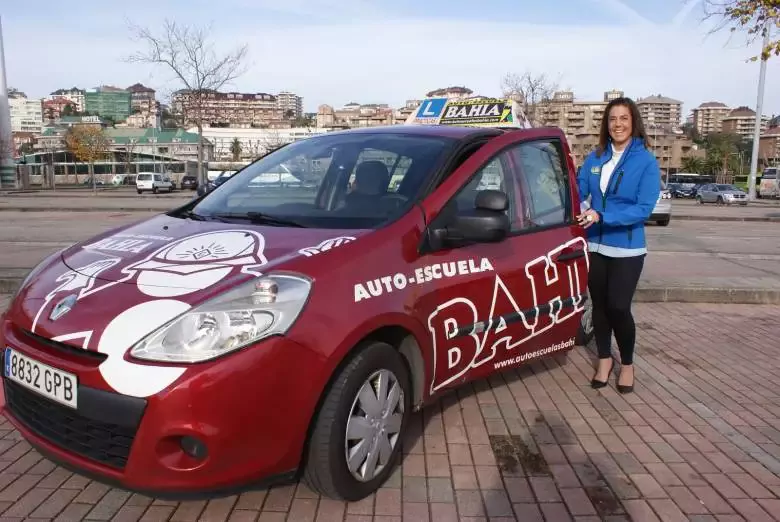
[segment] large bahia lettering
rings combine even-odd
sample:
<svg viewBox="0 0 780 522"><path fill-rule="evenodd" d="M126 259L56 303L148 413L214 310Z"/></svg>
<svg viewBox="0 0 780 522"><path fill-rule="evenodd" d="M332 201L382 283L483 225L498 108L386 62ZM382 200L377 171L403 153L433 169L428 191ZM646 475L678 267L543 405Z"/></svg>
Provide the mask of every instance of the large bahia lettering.
<svg viewBox="0 0 780 522"><path fill-rule="evenodd" d="M453 298L437 307L428 318L428 325L432 338L434 365L430 388L432 394L443 387L463 377L471 370L491 361L497 362L515 356L515 350L520 346L565 321L575 316L584 309L584 293L587 281L588 261L587 255L562 263L557 258L563 253L579 247L586 252L587 244L583 238L575 238L543 255L530 261L525 265L525 274L530 283L533 308L521 310L509 289L499 275L495 276L491 307L486 320L480 321L480 317L485 317L471 299L464 297ZM508 322L516 322L520 327L510 331Z"/></svg>

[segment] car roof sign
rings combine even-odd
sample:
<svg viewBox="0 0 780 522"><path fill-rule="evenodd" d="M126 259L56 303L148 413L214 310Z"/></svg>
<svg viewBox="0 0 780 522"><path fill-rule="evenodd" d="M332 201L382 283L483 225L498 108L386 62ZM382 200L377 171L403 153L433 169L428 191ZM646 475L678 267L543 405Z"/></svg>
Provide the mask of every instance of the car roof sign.
<svg viewBox="0 0 780 522"><path fill-rule="evenodd" d="M452 99L437 97L424 99L416 110L410 114L405 123L409 125L427 125L470 126L500 128L528 128L532 127L521 106L516 100L505 98L481 98Z"/></svg>

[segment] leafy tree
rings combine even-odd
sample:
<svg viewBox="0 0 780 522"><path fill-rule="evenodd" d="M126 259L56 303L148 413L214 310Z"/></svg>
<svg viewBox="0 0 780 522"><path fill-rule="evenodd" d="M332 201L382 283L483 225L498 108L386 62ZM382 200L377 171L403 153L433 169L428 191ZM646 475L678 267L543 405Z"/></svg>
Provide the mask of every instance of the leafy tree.
<svg viewBox="0 0 780 522"><path fill-rule="evenodd" d="M776 0L704 0L706 17L717 17L721 19L721 24L718 29L731 25L730 31L735 33L739 30L746 31L749 41L763 38L765 29L771 32L767 47L762 47L760 54L750 57L751 62L760 59L767 60L771 57L780 55L780 38L772 36L772 29L780 30L780 1Z"/></svg>
<svg viewBox="0 0 780 522"><path fill-rule="evenodd" d="M687 156L682 158L681 165L683 172L694 173L704 173L707 167L705 160L702 158L694 156Z"/></svg>
<svg viewBox="0 0 780 522"><path fill-rule="evenodd" d="M89 173L92 180L93 190L96 190L96 181L94 171L94 162L108 154L109 148L109 141L101 128L95 125L77 124L69 128L65 135L65 143L68 149L76 157L77 161L88 163Z"/></svg>
<svg viewBox="0 0 780 522"><path fill-rule="evenodd" d="M242 146L240 140L236 137L231 143L230 147L230 151L232 155L233 162L239 162L242 151Z"/></svg>

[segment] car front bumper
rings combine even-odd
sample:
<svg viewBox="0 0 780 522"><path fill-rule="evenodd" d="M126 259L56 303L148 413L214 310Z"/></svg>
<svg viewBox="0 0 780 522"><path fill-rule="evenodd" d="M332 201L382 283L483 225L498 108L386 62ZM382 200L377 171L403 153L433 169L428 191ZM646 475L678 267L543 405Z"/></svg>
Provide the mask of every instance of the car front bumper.
<svg viewBox="0 0 780 522"><path fill-rule="evenodd" d="M31 444L52 460L82 474L125 489L163 498L201 498L234 492L259 482L265 484L292 479L297 472L309 426L319 395L320 372L324 366L321 357L289 339L275 337L212 362L196 364L168 389L147 398L129 397L95 385L99 363L75 349L63 349L60 344L32 337L4 320L0 334L3 344L43 363L77 375L79 403L76 410L52 401L4 377L2 381L6 400L2 410L9 420ZM193 438L200 442L198 451L184 451L185 441L192 442Z"/></svg>

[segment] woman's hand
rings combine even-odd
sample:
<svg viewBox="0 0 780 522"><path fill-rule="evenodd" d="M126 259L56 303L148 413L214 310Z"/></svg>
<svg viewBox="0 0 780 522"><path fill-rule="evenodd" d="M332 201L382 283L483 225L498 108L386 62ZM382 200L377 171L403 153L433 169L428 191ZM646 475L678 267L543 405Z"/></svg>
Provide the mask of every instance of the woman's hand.
<svg viewBox="0 0 780 522"><path fill-rule="evenodd" d="M600 220L599 213L591 209L589 209L584 212L576 217L579 225L587 228L596 223Z"/></svg>

